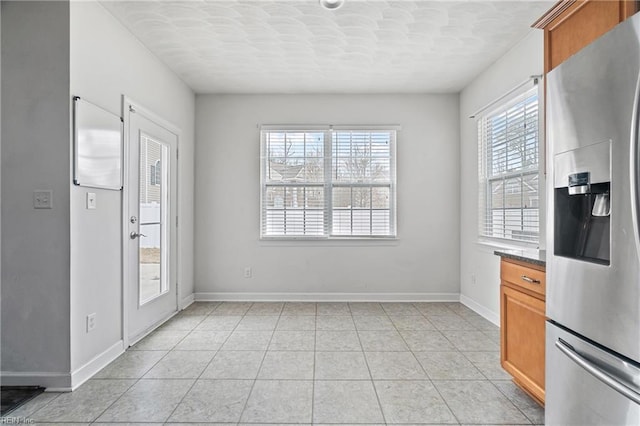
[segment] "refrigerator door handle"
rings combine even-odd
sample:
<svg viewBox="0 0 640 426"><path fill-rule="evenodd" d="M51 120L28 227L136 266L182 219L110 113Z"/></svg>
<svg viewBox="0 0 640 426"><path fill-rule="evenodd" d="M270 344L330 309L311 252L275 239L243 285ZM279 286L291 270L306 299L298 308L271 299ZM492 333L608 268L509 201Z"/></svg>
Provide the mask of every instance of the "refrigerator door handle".
<svg viewBox="0 0 640 426"><path fill-rule="evenodd" d="M594 363L582 356L577 352L567 343L561 339L555 341L555 346L563 353L577 364L602 382L636 403L640 405L640 393L623 383L620 379L616 378L605 372Z"/></svg>
<svg viewBox="0 0 640 426"><path fill-rule="evenodd" d="M631 205L634 236L636 247L636 253L640 258L640 224L639 197L640 199L639 187L640 171L638 166L640 162L638 144L639 130L640 122L639 118L640 112L640 74L636 84L631 123L630 146L630 159L629 170L631 197Z"/></svg>

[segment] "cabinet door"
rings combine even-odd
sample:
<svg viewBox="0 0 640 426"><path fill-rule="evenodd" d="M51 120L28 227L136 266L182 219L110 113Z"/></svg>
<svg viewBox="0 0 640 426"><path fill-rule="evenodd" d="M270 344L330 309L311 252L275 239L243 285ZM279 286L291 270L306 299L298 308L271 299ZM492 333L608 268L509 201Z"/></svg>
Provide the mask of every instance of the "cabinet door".
<svg viewBox="0 0 640 426"><path fill-rule="evenodd" d="M606 1L592 0L560 1L532 26L544 29L545 45L545 72L548 72L559 64L633 14L638 10L638 2L630 0L612 0Z"/></svg>
<svg viewBox="0 0 640 426"><path fill-rule="evenodd" d="M512 375L517 383L540 402L544 404L545 374L545 302L535 297L507 286L501 284L501 363L504 369Z"/></svg>

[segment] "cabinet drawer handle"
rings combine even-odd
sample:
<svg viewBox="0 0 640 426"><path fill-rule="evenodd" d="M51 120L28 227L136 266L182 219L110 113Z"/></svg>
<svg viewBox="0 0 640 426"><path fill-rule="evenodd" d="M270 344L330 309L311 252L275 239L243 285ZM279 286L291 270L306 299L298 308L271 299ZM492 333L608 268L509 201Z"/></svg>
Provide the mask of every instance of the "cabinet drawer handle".
<svg viewBox="0 0 640 426"><path fill-rule="evenodd" d="M521 279L529 283L534 284L540 284L541 282L542 281L532 278L531 278L525 275L523 275L522 274Z"/></svg>

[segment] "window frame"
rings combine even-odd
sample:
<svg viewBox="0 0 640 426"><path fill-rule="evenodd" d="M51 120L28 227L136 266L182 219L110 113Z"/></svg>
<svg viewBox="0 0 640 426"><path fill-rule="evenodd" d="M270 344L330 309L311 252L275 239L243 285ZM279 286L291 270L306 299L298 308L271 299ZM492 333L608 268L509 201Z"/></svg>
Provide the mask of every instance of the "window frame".
<svg viewBox="0 0 640 426"><path fill-rule="evenodd" d="M289 241L296 240L305 241L366 240L370 241L379 240L389 241L397 239L397 207L396 190L397 186L396 171L397 158L396 151L397 140L400 127L396 125L374 126L320 126L316 125L302 126L282 126L265 125L259 126L260 148L260 212L259 223L260 241L276 241L280 240ZM267 165L265 135L270 132L295 133L323 133L323 156L324 166L322 182L314 183L299 182L289 183L265 183ZM374 181L358 183L347 183L334 180L332 176L333 168L333 138L336 133L349 131L356 132L389 132L389 182L379 183ZM323 235L304 235L300 234L290 235L269 235L265 233L266 227L264 223L266 219L266 188L279 186L288 187L322 187L324 191L323 222ZM333 220L334 216L333 197L333 190L337 187L368 187L372 188L379 186L389 187L389 235L364 234L346 235L333 233ZM370 201L369 211L375 211ZM350 211L357 210L351 207ZM370 228L374 225L370 222Z"/></svg>
<svg viewBox="0 0 640 426"><path fill-rule="evenodd" d="M482 112L477 121L478 151L479 166L478 171L479 188L478 207L478 239L480 243L495 243L538 248L544 231L544 179L543 175L544 159L544 140L543 113L544 99L540 89L542 85L534 80L534 84L517 91L506 99L502 100L498 106L492 103L493 109ZM535 148L536 156L536 165L526 165L513 170L508 170L494 175L491 171L495 165L489 154L491 148L485 135L487 127L485 123L490 119L505 113L519 103L524 102L523 108L526 112L527 106L526 100L536 94L536 118L535 133L537 144ZM504 203L501 209L492 209L492 184L496 182L502 182L506 184L508 180L516 178L522 179L521 188L521 198L525 195L522 189L526 177L537 177L537 206L527 208L523 202L518 208L521 216L519 223L521 231L525 232L526 223L525 210L537 209L537 235L530 239L525 237L515 238L506 237L507 222L506 211L510 210ZM503 214L502 228L503 232L501 236L490 231L490 213L495 210L502 210ZM527 118L523 118L523 123Z"/></svg>

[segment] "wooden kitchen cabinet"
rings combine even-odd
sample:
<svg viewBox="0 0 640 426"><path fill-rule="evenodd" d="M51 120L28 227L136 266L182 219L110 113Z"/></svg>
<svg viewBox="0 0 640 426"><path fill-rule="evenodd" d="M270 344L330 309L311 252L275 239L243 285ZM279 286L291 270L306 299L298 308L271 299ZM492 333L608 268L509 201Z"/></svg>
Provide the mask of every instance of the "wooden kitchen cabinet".
<svg viewBox="0 0 640 426"><path fill-rule="evenodd" d="M547 13L534 23L532 27L544 29L544 69L546 74L569 57L638 11L638 1L633 0L562 0L557 3Z"/></svg>
<svg viewBox="0 0 640 426"><path fill-rule="evenodd" d="M512 375L515 383L544 406L545 392L545 304L546 283L544 267L502 257L501 265L501 284L500 288L501 306L501 366Z"/></svg>

